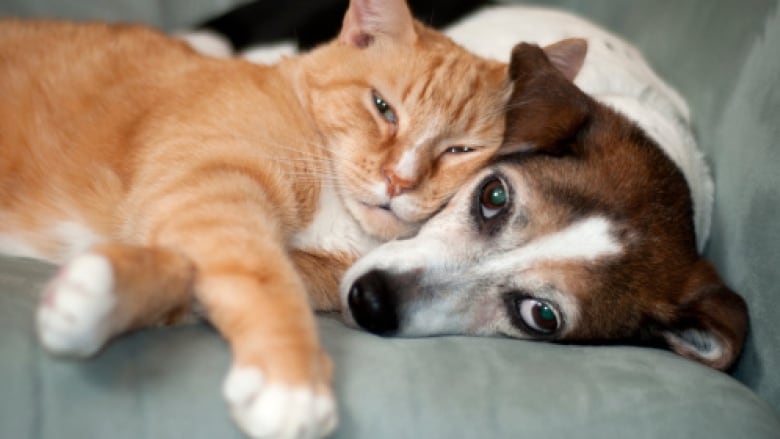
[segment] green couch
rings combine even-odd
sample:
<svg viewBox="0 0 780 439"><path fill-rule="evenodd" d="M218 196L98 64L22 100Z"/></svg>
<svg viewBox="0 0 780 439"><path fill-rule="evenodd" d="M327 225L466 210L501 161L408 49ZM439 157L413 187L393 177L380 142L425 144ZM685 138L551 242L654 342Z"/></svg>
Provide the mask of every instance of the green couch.
<svg viewBox="0 0 780 439"><path fill-rule="evenodd" d="M779 0L732 1L612 0L563 0L545 2L579 12L635 42L661 74L689 100L700 141L712 165L717 189L712 236L706 251L730 285L747 299L751 315L751 330L744 355L730 376L660 350L618 346L600 347L566 346L502 339L447 337L420 339L385 339L344 327L333 315L319 318L322 339L336 364L335 384L341 409L337 438L686 438L780 438L780 222L776 217L780 210L780 19ZM63 361L50 358L38 347L32 327L36 294L54 268L30 261L0 258L0 438L239 438L220 395L220 386L229 365L227 345L206 325L144 331L124 337L90 361ZM233 0L176 1L172 0L2 0L0 15L66 17L142 21L174 31L237 2Z"/></svg>

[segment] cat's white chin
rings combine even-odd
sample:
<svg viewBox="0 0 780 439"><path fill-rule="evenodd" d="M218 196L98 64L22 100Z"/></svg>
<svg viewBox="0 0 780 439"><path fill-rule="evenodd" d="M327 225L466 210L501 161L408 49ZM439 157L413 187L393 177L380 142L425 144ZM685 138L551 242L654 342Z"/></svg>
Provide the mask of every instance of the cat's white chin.
<svg viewBox="0 0 780 439"><path fill-rule="evenodd" d="M419 223L410 223L403 220L395 213L391 207L385 206L378 206L356 201L347 203L348 209L366 232L373 237L383 240L389 240L409 237L413 235L419 227Z"/></svg>

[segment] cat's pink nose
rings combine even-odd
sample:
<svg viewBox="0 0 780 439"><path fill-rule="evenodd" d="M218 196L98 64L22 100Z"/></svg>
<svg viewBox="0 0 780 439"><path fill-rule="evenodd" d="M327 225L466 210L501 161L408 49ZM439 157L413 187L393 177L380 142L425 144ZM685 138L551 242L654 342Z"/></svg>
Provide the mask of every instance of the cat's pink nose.
<svg viewBox="0 0 780 439"><path fill-rule="evenodd" d="M413 180L403 178L397 175L393 169L389 168L384 168L383 173L387 183L387 189L388 195L392 198L414 188L415 184Z"/></svg>

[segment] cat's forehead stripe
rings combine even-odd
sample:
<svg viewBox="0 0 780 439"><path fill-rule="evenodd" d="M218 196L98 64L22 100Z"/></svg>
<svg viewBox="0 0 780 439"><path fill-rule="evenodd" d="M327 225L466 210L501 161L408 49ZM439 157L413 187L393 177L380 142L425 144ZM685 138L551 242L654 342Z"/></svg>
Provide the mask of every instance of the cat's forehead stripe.
<svg viewBox="0 0 780 439"><path fill-rule="evenodd" d="M411 78L413 85L406 97L413 102L419 102L437 98L448 95L454 94L455 90L452 84L454 78L461 78L470 73L470 67L479 60L470 55L471 59L463 60L465 54L454 51L442 56L435 57L431 63L427 66L426 77L422 82L415 78ZM446 87L447 94L440 93L441 87Z"/></svg>
<svg viewBox="0 0 780 439"><path fill-rule="evenodd" d="M459 120L463 116L464 110L468 107L470 102L469 98L474 91L478 90L478 87L481 82L480 75L472 73L469 84L469 87L465 88L461 88L459 93L453 92L450 96L448 104L449 108L454 108L453 120ZM466 130L471 130L476 120L476 114L469 114L469 119L466 123ZM459 98L458 102L454 102L456 98Z"/></svg>
<svg viewBox="0 0 780 439"><path fill-rule="evenodd" d="M457 64L456 60L458 57L453 54L440 63L438 63L434 66L430 66L428 77L429 79L417 94L416 101L430 100L438 94L437 89L443 85L448 84L451 75L456 74L453 70Z"/></svg>
<svg viewBox="0 0 780 439"><path fill-rule="evenodd" d="M484 61L469 54L452 53L445 57L440 57L433 63L426 79L422 81L411 81L404 93L405 98L404 103L409 108L417 108L420 102L429 102L446 111L447 117L446 124L460 131L470 133L476 136L490 136L496 119L490 115L500 113L502 92L497 89L502 84L492 84L488 75L490 65Z"/></svg>
<svg viewBox="0 0 780 439"><path fill-rule="evenodd" d="M402 101L406 102L410 95L413 89L417 88L421 89L417 94L417 99L424 94L433 81L435 75L431 74L426 76L425 82L421 83L420 81L414 80L409 81L402 94ZM444 61L444 56L434 56L431 60L431 65L429 68L431 72L437 71Z"/></svg>

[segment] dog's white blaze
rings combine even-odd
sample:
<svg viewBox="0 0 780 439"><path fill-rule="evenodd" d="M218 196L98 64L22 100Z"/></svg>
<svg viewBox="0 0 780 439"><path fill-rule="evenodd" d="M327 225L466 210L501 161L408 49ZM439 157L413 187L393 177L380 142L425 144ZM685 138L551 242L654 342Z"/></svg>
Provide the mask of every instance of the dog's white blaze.
<svg viewBox="0 0 780 439"><path fill-rule="evenodd" d="M354 218L349 214L335 190L330 184L324 184L321 189L317 214L307 228L295 235L292 240L292 247L298 249L315 249L327 251L345 251L351 253L356 252L362 254L368 251L377 245L374 239L367 236Z"/></svg>
<svg viewBox="0 0 780 439"><path fill-rule="evenodd" d="M409 240L393 241L388 242L375 249L358 260L343 276L340 286L340 294L343 306L345 321L349 324L356 325L349 311L347 298L352 284L362 275L373 269L384 270L395 272L409 272L426 267L448 254L447 251L452 249L448 242L435 239L422 240L417 237Z"/></svg>
<svg viewBox="0 0 780 439"><path fill-rule="evenodd" d="M499 258L486 264L484 271L488 273L516 271L526 269L541 261L570 260L595 260L602 257L619 254L623 248L610 232L611 224L605 217L590 217L570 225L564 229L549 235L543 236L511 252L504 254Z"/></svg>

